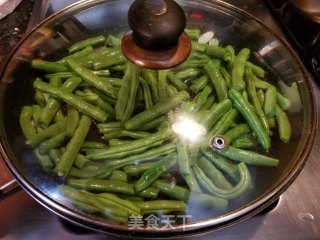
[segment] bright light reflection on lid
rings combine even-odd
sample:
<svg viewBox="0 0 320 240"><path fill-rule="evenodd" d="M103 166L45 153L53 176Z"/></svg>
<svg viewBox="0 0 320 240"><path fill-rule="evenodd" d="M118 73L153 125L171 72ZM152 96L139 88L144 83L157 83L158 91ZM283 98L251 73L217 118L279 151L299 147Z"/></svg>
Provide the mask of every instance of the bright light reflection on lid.
<svg viewBox="0 0 320 240"><path fill-rule="evenodd" d="M206 133L206 129L200 124L193 119L188 116L179 116L173 124L172 127L174 132L191 141L194 142L201 140L201 137L205 135Z"/></svg>

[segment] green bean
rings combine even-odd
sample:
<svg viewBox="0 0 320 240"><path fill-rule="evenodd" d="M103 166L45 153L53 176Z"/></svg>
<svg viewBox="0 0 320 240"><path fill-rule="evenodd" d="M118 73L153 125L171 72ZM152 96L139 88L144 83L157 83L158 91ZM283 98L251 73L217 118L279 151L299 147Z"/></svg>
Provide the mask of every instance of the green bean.
<svg viewBox="0 0 320 240"><path fill-rule="evenodd" d="M57 77L63 79L67 79L73 77L77 77L77 75L73 72L55 72L57 73L53 73L47 74L46 73L45 78L49 79Z"/></svg>
<svg viewBox="0 0 320 240"><path fill-rule="evenodd" d="M158 84L157 77L157 72L154 70L150 70L145 69L141 70L141 75L143 79L147 82L150 87L154 104L158 102L159 102Z"/></svg>
<svg viewBox="0 0 320 240"><path fill-rule="evenodd" d="M69 108L67 114L67 120L66 125L65 136L70 137L72 137L73 136L76 129L78 125L80 117L79 118L79 113L76 109L72 108Z"/></svg>
<svg viewBox="0 0 320 240"><path fill-rule="evenodd" d="M185 31L191 40L198 40L201 34L200 29L196 28L192 29L185 29Z"/></svg>
<svg viewBox="0 0 320 240"><path fill-rule="evenodd" d="M202 70L195 68L188 68L188 69L177 71L175 74L178 79L184 80L193 78L199 76L202 72Z"/></svg>
<svg viewBox="0 0 320 240"><path fill-rule="evenodd" d="M186 90L187 88L187 86L185 82L184 82L176 76L173 72L169 72L167 75L168 80L172 83L174 87L180 91L182 90Z"/></svg>
<svg viewBox="0 0 320 240"><path fill-rule="evenodd" d="M273 166L277 166L279 164L279 160L259 153L247 150L241 149L236 148L229 145L226 149L218 150L219 154L220 154L231 159L235 161L240 161L245 163L249 165Z"/></svg>
<svg viewBox="0 0 320 240"><path fill-rule="evenodd" d="M93 141L84 141L84 143L82 145L81 149L101 149L106 148L106 144L102 143L103 142Z"/></svg>
<svg viewBox="0 0 320 240"><path fill-rule="evenodd" d="M140 209L140 208L130 201L129 201L125 199L120 198L117 196L113 194L109 193L101 193L97 194L93 194L98 197L98 199L104 199L112 201L118 204L123 208L130 212L132 214L139 214L141 210ZM90 193L92 194L94 193Z"/></svg>
<svg viewBox="0 0 320 240"><path fill-rule="evenodd" d="M113 35L108 35L107 39L106 40L106 41L110 46L115 47L119 47L121 42L121 39L120 38Z"/></svg>
<svg viewBox="0 0 320 240"><path fill-rule="evenodd" d="M63 90L49 85L49 84L39 81L34 81L34 87L50 94L66 102L70 105L91 116L95 119L99 121L104 122L107 118L108 117L107 113L100 109L86 102L79 97L75 95Z"/></svg>
<svg viewBox="0 0 320 240"><path fill-rule="evenodd" d="M195 41L191 41L192 47L192 52L196 52L195 51L202 53L205 53L206 49L207 44L206 46L206 44L201 44Z"/></svg>
<svg viewBox="0 0 320 240"><path fill-rule="evenodd" d="M257 76L253 74L253 76L251 77L253 77L256 88L261 89L265 89L265 90L269 88L271 86L273 86L271 84L258 78Z"/></svg>
<svg viewBox="0 0 320 240"><path fill-rule="evenodd" d="M287 98L285 97L277 91L276 96L276 102L280 108L284 111L286 111L290 109L291 105L291 101Z"/></svg>
<svg viewBox="0 0 320 240"><path fill-rule="evenodd" d="M261 107L265 106L264 105L265 99L265 95L262 89L260 89L255 93L257 93L257 97Z"/></svg>
<svg viewBox="0 0 320 240"><path fill-rule="evenodd" d="M176 106L179 103L190 98L189 94L185 91L180 91L177 96L168 99L164 101L158 103L154 105L150 108L144 111L137 114L130 119L124 123L124 127L129 130L133 130L138 128L142 126L144 124L167 112L169 110Z"/></svg>
<svg viewBox="0 0 320 240"><path fill-rule="evenodd" d="M241 136L250 132L251 131L249 127L246 123L241 123L237 125L236 126L229 130L225 133L223 135L228 144L230 144L236 139Z"/></svg>
<svg viewBox="0 0 320 240"><path fill-rule="evenodd" d="M120 138L127 137L135 139L139 139L147 137L151 135L151 133L144 131L131 131L123 129L120 130L111 132L112 133L104 133L104 138L107 140L115 138Z"/></svg>
<svg viewBox="0 0 320 240"><path fill-rule="evenodd" d="M202 118L200 123L208 130L210 130L215 123L219 120L221 116L232 108L232 102L228 99L224 99L224 100L215 105L213 105L207 114Z"/></svg>
<svg viewBox="0 0 320 240"><path fill-rule="evenodd" d="M276 118L277 117L270 117L272 118L268 118L268 120L270 128L276 128L277 127ZM272 135L272 132L271 133Z"/></svg>
<svg viewBox="0 0 320 240"><path fill-rule="evenodd" d="M60 149L51 149L48 151L48 155L53 163L56 164L57 164L60 159L62 153Z"/></svg>
<svg viewBox="0 0 320 240"><path fill-rule="evenodd" d="M222 60L227 61L229 61L232 57L232 52L230 52L230 49L226 47L224 48L219 46L213 45L207 45L206 43L205 48L205 52L207 55L222 59Z"/></svg>
<svg viewBox="0 0 320 240"><path fill-rule="evenodd" d="M135 108L135 104L139 83L139 76L138 78L139 73L138 69L135 65L131 64L128 66L130 77L130 87L129 91L128 100L125 107L123 114L121 119L120 119L122 123L123 123L129 119L132 115ZM119 95L121 99L121 97L123 96Z"/></svg>
<svg viewBox="0 0 320 240"><path fill-rule="evenodd" d="M121 153L128 153L130 156L130 151L141 148L147 148L147 149L157 142L160 142L167 139L172 136L172 131L169 129L165 129L163 130L158 132L150 135L150 136L140 139L132 141L132 143L127 144L123 144L119 146L114 146L102 151L97 152L99 153L88 154L87 157L90 159L95 160L99 160L104 159L109 156L113 156L110 154Z"/></svg>
<svg viewBox="0 0 320 240"><path fill-rule="evenodd" d="M38 133L32 136L28 139L27 138L26 144L33 146L37 146L39 144L43 141L47 139L56 135L57 133L62 132L65 130L66 122L66 118L65 118L60 121L52 125Z"/></svg>
<svg viewBox="0 0 320 240"><path fill-rule="evenodd" d="M204 105L206 101L213 91L213 87L212 89L211 85L207 85L202 91L198 93L194 99L194 100L196 107L195 111L197 111Z"/></svg>
<svg viewBox="0 0 320 240"><path fill-rule="evenodd" d="M173 200L154 200L150 201L136 202L136 205L141 208L142 213L145 214L149 214L160 211L161 213L162 211L169 212L174 212L185 211L187 207L185 203L183 201Z"/></svg>
<svg viewBox="0 0 320 240"><path fill-rule="evenodd" d="M222 156L215 153L207 149L206 150L202 150L203 155L222 171L232 178L233 180L237 181L238 179L237 167L227 159Z"/></svg>
<svg viewBox="0 0 320 240"><path fill-rule="evenodd" d="M204 172L216 186L223 189L231 189L232 187L232 186L221 172L215 167L213 163L206 158L205 157L201 157L198 162L199 167L204 171Z"/></svg>
<svg viewBox="0 0 320 240"><path fill-rule="evenodd" d="M211 136L218 135L223 135L229 128L234 122L234 121L238 115L238 111L237 110L233 108L224 114L216 123L213 127L208 134L208 136L213 137Z"/></svg>
<svg viewBox="0 0 320 240"><path fill-rule="evenodd" d="M126 59L125 58L119 48L118 50L112 53L114 54L108 54L108 56L99 56L93 59L93 63L92 63L94 71L95 70L97 70L109 68L113 66L124 64Z"/></svg>
<svg viewBox="0 0 320 240"><path fill-rule="evenodd" d="M192 170L191 168L190 159L188 155L188 151L186 141L185 143L182 139L178 139L176 142L177 153L178 159L178 163L180 170L180 172L183 178L191 191L201 192L201 190L196 180Z"/></svg>
<svg viewBox="0 0 320 240"><path fill-rule="evenodd" d="M268 134L262 125L261 122L256 114L252 109L252 107L243 97L237 90L233 89L232 89L230 90L229 91L229 97L232 101L234 105L234 106L241 114L246 120L251 129L255 132L257 138L262 147L263 147L267 152L270 147L271 142L270 138Z"/></svg>
<svg viewBox="0 0 320 240"><path fill-rule="evenodd" d="M76 158L87 135L92 122L91 118L85 115L82 115L81 120L80 118L79 124L73 136L68 144L66 148L66 150L62 155L59 161L54 170L59 176L67 176Z"/></svg>
<svg viewBox="0 0 320 240"><path fill-rule="evenodd" d="M138 164L134 164L125 166L123 169L127 174L132 175L138 175L143 173L147 170L157 165L157 162L148 162L150 163Z"/></svg>
<svg viewBox="0 0 320 240"><path fill-rule="evenodd" d="M166 87L166 94L168 97L172 97L176 95L177 93L178 95L178 90L172 85L171 84L167 84Z"/></svg>
<svg viewBox="0 0 320 240"><path fill-rule="evenodd" d="M101 36L97 36L86 39L78 42L72 45L68 48L69 53L73 53L81 50L89 46L93 46L101 44L105 42L106 40L104 36L100 35Z"/></svg>
<svg viewBox="0 0 320 240"><path fill-rule="evenodd" d="M125 110L127 106L130 94L131 76L130 78L131 71L133 66L130 63L127 67L123 77L121 87L118 94L119 98L118 96L115 106L115 115L117 120L121 121L123 117Z"/></svg>
<svg viewBox="0 0 320 240"><path fill-rule="evenodd" d="M59 110L61 103L60 101L52 97L50 97L47 103L43 109L39 121L42 126L47 127L50 123L56 114ZM73 78L68 78L61 87L61 90L71 93L72 92L77 88L82 81L82 79L78 77L71 77Z"/></svg>
<svg viewBox="0 0 320 240"><path fill-rule="evenodd" d="M245 83L243 79L245 68L245 64L248 59L250 55L250 50L247 48L243 48L243 50L242 48L236 57L235 56L234 64L233 64L231 77L232 87L233 88L241 92L245 89Z"/></svg>
<svg viewBox="0 0 320 240"><path fill-rule="evenodd" d="M270 86L267 90L265 95L264 110L265 115L270 118L271 116L272 118L275 114L276 100L276 93L277 91L275 87L274 86Z"/></svg>
<svg viewBox="0 0 320 240"><path fill-rule="evenodd" d="M199 110L200 111L204 111L208 110L213 106L216 99L215 100L215 95L211 94L207 99L205 103L203 104Z"/></svg>
<svg viewBox="0 0 320 240"><path fill-rule="evenodd" d="M128 182L128 177L126 172L119 170L113 170L111 176L107 179L112 180L124 182Z"/></svg>
<svg viewBox="0 0 320 240"><path fill-rule="evenodd" d="M95 158L94 160L100 160L115 159L123 158L131 155L138 154L139 154L145 151L150 148L156 147L162 144L163 142L163 140L161 140L150 144L146 144L146 145L141 147L137 147L133 149L127 151L123 151L106 154L102 155L104 157L99 156L98 159ZM102 153L100 152L104 152L110 149L111 147L109 149L103 150L96 150L94 149L89 151L88 149L87 151L87 156L92 156ZM124 144L118 145L119 146L114 146L112 150L114 150L114 148L120 148L124 146L125 145L134 143L133 140L132 142Z"/></svg>
<svg viewBox="0 0 320 240"><path fill-rule="evenodd" d="M117 94L115 90L112 85L108 82L104 81L100 77L96 76L89 70L84 68L78 64L78 63L71 59L68 59L67 62L68 66L81 77L90 85L92 85L103 92L111 97L116 98L117 96Z"/></svg>
<svg viewBox="0 0 320 240"><path fill-rule="evenodd" d="M85 57L94 52L94 48L90 45L91 46L88 46L72 54L68 55L65 57L59 60L58 63L66 63L66 60L69 59L79 59L83 57Z"/></svg>
<svg viewBox="0 0 320 240"><path fill-rule="evenodd" d="M33 125L36 130L39 131L40 128L41 130L41 128L38 123L42 113L42 110L40 106L36 104L35 104L33 105L32 106L32 110L33 114L32 115L33 121Z"/></svg>
<svg viewBox="0 0 320 240"><path fill-rule="evenodd" d="M67 67L62 64L56 62L52 62L39 59L35 59L31 61L31 67L36 69L52 73L59 72L64 72L68 71Z"/></svg>
<svg viewBox="0 0 320 240"><path fill-rule="evenodd" d="M74 177L82 179L102 179L109 178L114 170L112 166L102 166L97 170L93 170L85 168L79 169L75 167L71 167L68 177Z"/></svg>
<svg viewBox="0 0 320 240"><path fill-rule="evenodd" d="M220 102L225 99L227 98L228 90L227 85L220 73L220 69L219 71L220 65L220 61L216 59L208 62L204 67L205 70L215 88L216 92L217 95Z"/></svg>
<svg viewBox="0 0 320 240"><path fill-rule="evenodd" d="M68 176L71 177L82 179L93 179L91 178L98 179L102 179L109 178L111 175L114 169L110 166L102 166L97 170L86 167L79 169L75 167L71 167L70 172L69 170Z"/></svg>
<svg viewBox="0 0 320 240"><path fill-rule="evenodd" d="M36 89L35 96L35 100L38 105L42 108L45 106L46 106L46 104L47 102L43 92L39 90ZM36 78L40 80L42 79L38 78Z"/></svg>
<svg viewBox="0 0 320 240"><path fill-rule="evenodd" d="M78 168L83 168L89 161L84 155L79 153L76 157L76 158L74 162L74 166L76 166Z"/></svg>
<svg viewBox="0 0 320 240"><path fill-rule="evenodd" d="M89 213L93 214L101 212L101 208L100 210L98 207L90 205L90 204L76 200L77 199L68 198L63 199L68 203L72 203L71 204L88 213ZM126 223L128 219L124 218L121 220L120 221L117 217L116 220L118 222L122 222ZM115 218L112 219L115 220Z"/></svg>
<svg viewBox="0 0 320 240"><path fill-rule="evenodd" d="M99 209L101 213L105 214L108 218L118 221L118 220L122 221L127 222L129 214L127 209L120 206L113 201L104 200L100 198L96 195L85 191L75 189L69 186L59 186L59 189L62 194L67 197L78 201L94 207Z"/></svg>
<svg viewBox="0 0 320 240"><path fill-rule="evenodd" d="M264 69L259 66L258 66L254 64L249 61L248 61L245 63L246 67L249 67L253 73L257 76L261 78L264 78L265 77L265 73Z"/></svg>
<svg viewBox="0 0 320 240"><path fill-rule="evenodd" d="M31 106L24 106L21 111L19 120L20 122L20 126L24 135L26 139L29 139L36 134L36 130L34 125L32 124L33 110Z"/></svg>
<svg viewBox="0 0 320 240"><path fill-rule="evenodd" d="M169 71L170 70L159 70L158 73L158 89L159 101L161 102L167 99L166 91L167 79L167 75Z"/></svg>
<svg viewBox="0 0 320 240"><path fill-rule="evenodd" d="M106 165L114 166L116 168L120 168L130 164L136 164L155 159L158 159L160 155L161 156L172 152L176 150L175 144L171 143L167 143L167 144L162 145L159 147L150 149L143 152L139 154L133 155L122 159L114 160L110 162L109 161Z"/></svg>
<svg viewBox="0 0 320 240"><path fill-rule="evenodd" d="M97 192L103 192L118 193L127 195L131 196L135 196L135 195L147 198L156 198L159 192L159 190L153 187L149 187L146 189L140 192L135 192L133 186L133 184L119 181L112 180L96 179L76 179L70 178L72 179L68 179L67 184L73 187L90 191Z"/></svg>
<svg viewBox="0 0 320 240"><path fill-rule="evenodd" d="M205 87L208 83L209 82L209 78L205 75L202 76L192 81L192 85L190 87L191 91L195 94L196 94L200 91L205 88Z"/></svg>
<svg viewBox="0 0 320 240"><path fill-rule="evenodd" d="M238 181L237 185L230 189L222 189L214 185L213 183L204 173L198 166L194 166L195 173L197 178L204 188L212 194L219 197L229 199L235 199L242 195L249 187L251 183L251 177L249 172L245 164L243 162L237 165L240 177L239 183Z"/></svg>
<svg viewBox="0 0 320 240"><path fill-rule="evenodd" d="M251 70L246 68L245 73L245 77L247 84L247 92L255 110L257 115L259 118L263 126L268 134L269 134L270 131L268 121L264 111L263 110L258 99L257 95L254 81L252 77L252 72Z"/></svg>
<svg viewBox="0 0 320 240"><path fill-rule="evenodd" d="M276 104L275 114L278 125L279 135L281 140L286 143L287 142L290 140L291 134L291 125L288 117L286 113L277 105Z"/></svg>
<svg viewBox="0 0 320 240"><path fill-rule="evenodd" d="M236 148L247 149L247 148L251 148L257 145L257 144L256 140L252 137L249 137L245 135L244 136L237 138L232 142L232 146ZM250 134L249 136L251 136Z"/></svg>
<svg viewBox="0 0 320 240"><path fill-rule="evenodd" d="M163 193L170 197L172 197L183 201L188 202L188 205L195 204L196 206L201 205L206 205L214 208L222 211L226 209L228 203L225 199L216 197L211 195L201 193L197 192L193 192L183 187L174 184L159 180L156 181L151 185L159 189L161 193Z"/></svg>
<svg viewBox="0 0 320 240"><path fill-rule="evenodd" d="M113 107L113 106L106 101L100 96L96 93L95 93L91 90L89 88L85 88L82 93L80 90L76 91L76 94L84 98L84 100L88 101L88 102L92 103L98 107L103 110L111 116L114 117L115 115L115 111Z"/></svg>
<svg viewBox="0 0 320 240"><path fill-rule="evenodd" d="M99 128L97 129L113 129L117 130L121 129L121 123L119 122L108 122L106 123L99 123L95 125Z"/></svg>
<svg viewBox="0 0 320 240"><path fill-rule="evenodd" d="M63 144L66 138L65 132L59 132L54 136L53 136L49 139L42 142L41 143L38 148L40 154L45 154L51 149L53 149Z"/></svg>
<svg viewBox="0 0 320 240"><path fill-rule="evenodd" d="M220 66L219 71L220 69L220 73L226 84L228 89L230 89L232 87L231 84L231 76L229 72L228 72L224 66Z"/></svg>
<svg viewBox="0 0 320 240"><path fill-rule="evenodd" d="M145 105L145 109L148 109L153 106L153 102L151 94L149 87L149 86L146 81L142 78L140 78L140 82L142 86L143 94Z"/></svg>
<svg viewBox="0 0 320 240"><path fill-rule="evenodd" d="M134 189L136 192L140 192L144 190L152 184L159 177L164 173L166 172L172 167L176 164L177 155L174 153L168 155L163 159L161 160L154 166L145 171L141 177L136 181L134 185Z"/></svg>
<svg viewBox="0 0 320 240"><path fill-rule="evenodd" d="M132 140L128 140L116 139L112 139L108 140L108 143L110 147L113 146L118 146L123 144L127 144L132 142Z"/></svg>
<svg viewBox="0 0 320 240"><path fill-rule="evenodd" d="M38 162L42 168L42 169L46 171L53 170L51 169L55 166L54 165L49 156L45 154L40 154L39 150L37 147L35 150L34 148L34 153Z"/></svg>

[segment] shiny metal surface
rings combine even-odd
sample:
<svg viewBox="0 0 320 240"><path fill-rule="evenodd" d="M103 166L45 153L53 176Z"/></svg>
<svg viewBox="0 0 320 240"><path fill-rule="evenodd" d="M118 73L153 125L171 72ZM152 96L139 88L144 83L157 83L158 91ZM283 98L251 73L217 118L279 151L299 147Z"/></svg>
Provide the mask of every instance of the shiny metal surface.
<svg viewBox="0 0 320 240"><path fill-rule="evenodd" d="M318 185L319 179L320 167L317 162L320 155L319 133L316 137L316 142L305 168L297 179L289 189L283 194L277 207L272 211L267 214L256 216L226 229L213 233L200 235L193 238L202 239L307 239L318 239L320 236L320 223L319 204L320 189ZM0 214L8 214L7 209L15 209L15 211L10 211L9 216L5 219L2 218L0 228L1 237L13 239L42 239L44 234L50 239L105 239L107 235L102 235L94 233L87 233L79 235L82 231L77 229L78 233L71 232L64 227L58 217L53 214L42 207L28 197L23 191L1 202L0 209ZM248 6L255 6L252 3L257 1L242 1L240 5L244 4L243 8L255 12L260 12ZM318 109L320 96L318 87L314 85L314 91L316 96ZM264 20L262 14L257 16ZM263 5L259 5L258 9L262 8ZM15 207L20 204L20 208ZM248 2L247 6L243 3Z"/></svg>

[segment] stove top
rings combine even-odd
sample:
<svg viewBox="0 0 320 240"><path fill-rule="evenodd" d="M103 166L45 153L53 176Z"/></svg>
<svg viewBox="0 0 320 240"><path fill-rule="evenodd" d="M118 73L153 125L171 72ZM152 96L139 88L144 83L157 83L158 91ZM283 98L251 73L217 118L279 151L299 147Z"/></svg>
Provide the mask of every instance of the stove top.
<svg viewBox="0 0 320 240"><path fill-rule="evenodd" d="M267 210L251 218L224 229L214 232L205 232L195 236L185 237L191 239L216 239L220 240L235 239L257 239L261 240L268 239L320 239L320 188L318 183L320 182L320 164L317 163L320 158L320 135L318 132L313 149L307 162L304 168L296 180L275 204L271 205ZM0 218L0 239L44 239L66 239L128 239L122 237L105 234L101 234L77 227L64 220L51 212L36 202L27 194L23 191L18 191L1 201L0 208L0 212L1 216L7 216ZM226 2L246 11L259 19L266 25L288 41L291 41L289 35L283 29L280 23L270 11L262 0L226 0ZM54 1L56 0L36 0L34 10L28 27L29 31L38 22L67 5L77 2L76 0ZM317 100L318 112L320 112L320 93L318 85L314 84L315 97ZM292 46L299 51L297 47L292 42Z"/></svg>

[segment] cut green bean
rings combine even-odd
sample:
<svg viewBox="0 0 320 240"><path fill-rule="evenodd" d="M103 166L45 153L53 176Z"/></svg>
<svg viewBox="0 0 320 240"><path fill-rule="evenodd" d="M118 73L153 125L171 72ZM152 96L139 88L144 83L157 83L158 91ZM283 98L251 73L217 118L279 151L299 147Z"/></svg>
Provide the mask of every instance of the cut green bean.
<svg viewBox="0 0 320 240"><path fill-rule="evenodd" d="M68 50L70 53L74 53L83 49L89 46L96 46L96 45L104 43L106 40L104 36L100 35L101 36L97 36L86 39L78 42L72 45L68 48Z"/></svg>
<svg viewBox="0 0 320 240"><path fill-rule="evenodd" d="M81 119L80 119L78 127L75 132L69 143L67 145L66 150L62 155L59 161L54 170L59 176L64 176L65 178L68 174L76 158L87 135L92 122L91 118L85 115L82 115Z"/></svg>
<svg viewBox="0 0 320 240"><path fill-rule="evenodd" d="M170 154L160 161L154 166L145 171L141 177L136 181L134 185L134 189L136 192L140 192L144 190L152 184L159 177L164 173L166 172L172 167L176 164L176 162L177 156L175 152L174 154Z"/></svg>
<svg viewBox="0 0 320 240"><path fill-rule="evenodd" d="M235 56L234 64L233 64L231 77L232 87L233 88L241 92L245 89L245 82L243 79L245 68L245 64L248 59L250 55L250 50L247 48L243 48L243 50L242 48L236 57Z"/></svg>
<svg viewBox="0 0 320 240"><path fill-rule="evenodd" d="M24 135L26 139L29 139L36 134L36 130L33 124L32 125L33 110L31 106L24 106L21 111L20 116L20 126Z"/></svg>
<svg viewBox="0 0 320 240"><path fill-rule="evenodd" d="M208 62L204 67L205 70L215 88L216 92L217 95L220 102L227 98L228 92L227 84L226 83L220 73L220 69L219 71L220 65L220 61L216 59Z"/></svg>
<svg viewBox="0 0 320 240"><path fill-rule="evenodd" d="M39 120L40 125L46 127L48 126L56 114L58 112L61 105L61 102L55 98L51 97L50 97L47 103L43 109L41 113L41 116ZM72 77L67 79L61 87L61 90L71 93L72 92L79 86L82 81L82 79L78 77ZM49 88L49 86L46 87Z"/></svg>
<svg viewBox="0 0 320 240"><path fill-rule="evenodd" d="M63 90L49 85L49 84L39 81L34 81L34 87L50 94L66 102L70 105L91 116L95 119L99 121L104 122L107 118L108 117L107 113L102 110L83 100L75 95Z"/></svg>
<svg viewBox="0 0 320 240"><path fill-rule="evenodd" d="M249 165L253 165L258 166L256 165L263 166L276 166L279 164L279 160L259 153L247 150L241 149L236 148L231 146L228 146L227 148L220 150L218 150L219 154L220 154L231 159L235 161L241 161Z"/></svg>
<svg viewBox="0 0 320 240"><path fill-rule="evenodd" d="M277 122L278 124L279 135L281 140L286 143L287 142L290 140L291 134L291 125L288 117L286 113L277 105L276 106L275 113Z"/></svg>
<svg viewBox="0 0 320 240"><path fill-rule="evenodd" d="M266 151L268 151L270 147L271 143L270 137L269 136L255 112L253 111L252 107L243 97L237 90L233 89L229 90L229 97L232 101L235 107L241 114L246 120L252 131L254 131L259 142Z"/></svg>
<svg viewBox="0 0 320 240"><path fill-rule="evenodd" d="M29 145L33 146L37 146L39 144L43 141L47 139L56 135L57 133L66 131L65 130L66 122L66 118L65 118L60 121L52 125L40 132L35 135L34 135L28 139L27 139L26 143Z"/></svg>
<svg viewBox="0 0 320 240"><path fill-rule="evenodd" d="M119 193L131 196L135 195L147 198L156 198L159 192L160 191L156 188L152 187L148 187L148 188L140 192L135 192L133 186L133 184L120 181L111 180L97 179L76 179L70 178L67 183L71 186L77 188L95 192L102 192Z"/></svg>
<svg viewBox="0 0 320 240"><path fill-rule="evenodd" d="M181 91L177 96L168 99L158 103L146 110L137 114L130 119L124 123L124 127L129 130L133 130L138 128L144 124L167 112L169 110L176 106L179 103L190 98L189 94L185 91Z"/></svg>

